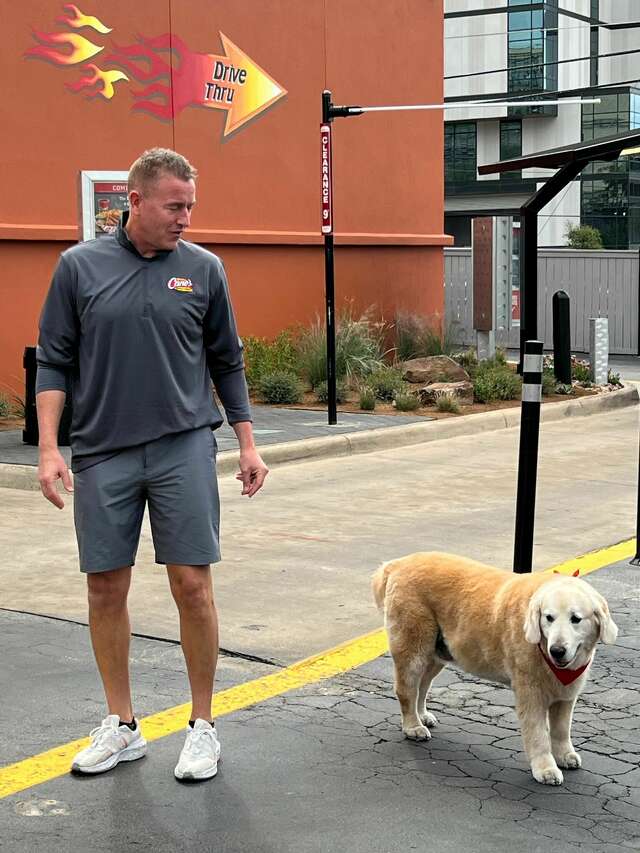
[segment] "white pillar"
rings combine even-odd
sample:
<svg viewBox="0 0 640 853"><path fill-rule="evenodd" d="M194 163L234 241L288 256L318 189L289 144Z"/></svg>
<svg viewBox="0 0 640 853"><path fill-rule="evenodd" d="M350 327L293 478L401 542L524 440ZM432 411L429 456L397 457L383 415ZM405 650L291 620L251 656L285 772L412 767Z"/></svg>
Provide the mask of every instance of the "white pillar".
<svg viewBox="0 0 640 853"><path fill-rule="evenodd" d="M607 384L608 376L608 357L609 351L608 318L602 317L600 318L589 318L590 344L590 348L589 352L590 356L591 376L593 382L598 385L602 385Z"/></svg>

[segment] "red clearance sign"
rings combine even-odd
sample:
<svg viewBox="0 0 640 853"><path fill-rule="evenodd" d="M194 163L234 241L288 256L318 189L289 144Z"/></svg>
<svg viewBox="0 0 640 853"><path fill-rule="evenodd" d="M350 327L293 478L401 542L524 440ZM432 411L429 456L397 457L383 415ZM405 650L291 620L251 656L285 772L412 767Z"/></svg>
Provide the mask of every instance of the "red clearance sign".
<svg viewBox="0 0 640 853"><path fill-rule="evenodd" d="M332 166L331 161L331 126L328 124L321 124L321 184L322 206L322 234L331 234L333 229L332 214L332 198L331 194L332 180L331 170Z"/></svg>

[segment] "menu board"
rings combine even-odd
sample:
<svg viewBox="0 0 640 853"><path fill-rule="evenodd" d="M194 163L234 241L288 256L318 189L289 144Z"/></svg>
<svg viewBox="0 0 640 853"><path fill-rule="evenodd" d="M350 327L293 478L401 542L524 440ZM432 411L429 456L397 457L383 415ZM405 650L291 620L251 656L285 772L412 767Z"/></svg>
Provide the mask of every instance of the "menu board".
<svg viewBox="0 0 640 853"><path fill-rule="evenodd" d="M128 171L100 171L82 171L79 176L80 228L80 240L87 240L106 237L115 233L123 211L128 210Z"/></svg>
<svg viewBox="0 0 640 853"><path fill-rule="evenodd" d="M93 184L95 227L95 236L99 237L114 233L116 229L123 211L128 209L128 184L124 182L97 182Z"/></svg>

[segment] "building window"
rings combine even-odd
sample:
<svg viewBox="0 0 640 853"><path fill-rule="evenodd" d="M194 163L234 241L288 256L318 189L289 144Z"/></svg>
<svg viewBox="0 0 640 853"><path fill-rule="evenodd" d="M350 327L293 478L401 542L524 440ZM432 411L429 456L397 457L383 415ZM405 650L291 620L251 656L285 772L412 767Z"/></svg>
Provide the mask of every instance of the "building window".
<svg viewBox="0 0 640 853"><path fill-rule="evenodd" d="M595 161L587 166L581 176L581 202L582 222L597 228L602 233L605 249L624 249L638 246L640 223L640 157L625 157L612 161ZM629 90L606 94L598 93L602 102L598 104L583 104L582 109L582 140L589 141L622 133L640 125L640 93Z"/></svg>
<svg viewBox="0 0 640 853"><path fill-rule="evenodd" d="M557 3L546 2L532 3L522 3L509 0L508 25L508 94L522 95L543 90L554 91L557 87L558 75L557 71L558 49L558 10ZM520 107L510 108L509 115L557 115L557 107Z"/></svg>
<svg viewBox="0 0 640 853"><path fill-rule="evenodd" d="M445 182L451 184L466 183L476 180L477 158L476 126L475 122L445 123Z"/></svg>
<svg viewBox="0 0 640 853"><path fill-rule="evenodd" d="M520 157L522 153L522 125L520 120L502 120L500 123L500 160L506 160ZM500 178L505 181L520 180L522 175L520 170L511 171L500 173Z"/></svg>

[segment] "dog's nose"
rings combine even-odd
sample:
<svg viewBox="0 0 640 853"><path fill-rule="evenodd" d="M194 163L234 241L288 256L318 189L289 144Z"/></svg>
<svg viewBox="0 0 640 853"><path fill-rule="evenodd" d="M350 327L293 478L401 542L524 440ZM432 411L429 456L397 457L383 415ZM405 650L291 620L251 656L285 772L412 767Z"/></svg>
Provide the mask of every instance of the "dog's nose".
<svg viewBox="0 0 640 853"><path fill-rule="evenodd" d="M550 652L555 661L560 661L564 658L566 651L566 647L559 645L554 645L550 647Z"/></svg>

